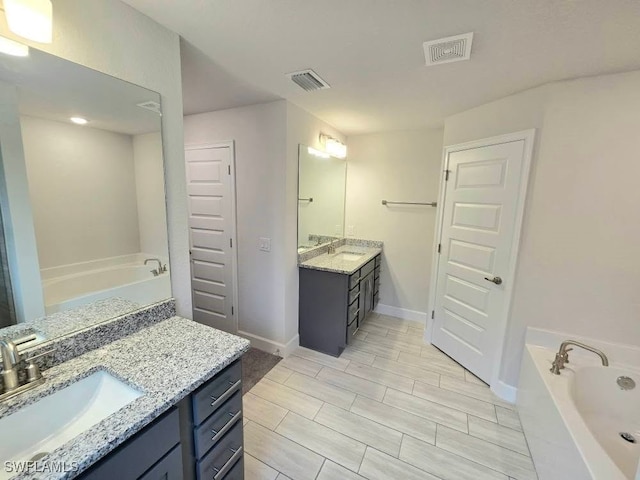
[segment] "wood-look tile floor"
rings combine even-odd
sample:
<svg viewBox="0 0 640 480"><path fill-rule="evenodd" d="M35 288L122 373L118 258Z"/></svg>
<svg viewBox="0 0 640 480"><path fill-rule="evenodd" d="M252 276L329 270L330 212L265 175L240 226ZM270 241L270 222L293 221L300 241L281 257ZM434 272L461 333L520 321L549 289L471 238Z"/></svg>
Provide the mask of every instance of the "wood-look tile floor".
<svg viewBox="0 0 640 480"><path fill-rule="evenodd" d="M423 342L423 330L419 324L373 313L357 334L358 339L337 358L302 348L282 361L244 396L245 476L247 480L403 480L422 479L445 480L533 480L537 478L515 407L495 397L486 385L437 349Z"/></svg>

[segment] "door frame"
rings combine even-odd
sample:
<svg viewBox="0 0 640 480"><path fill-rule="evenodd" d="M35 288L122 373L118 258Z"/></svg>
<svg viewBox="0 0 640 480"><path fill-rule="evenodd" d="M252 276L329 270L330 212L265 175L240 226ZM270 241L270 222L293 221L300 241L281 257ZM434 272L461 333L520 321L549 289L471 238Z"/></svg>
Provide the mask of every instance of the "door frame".
<svg viewBox="0 0 640 480"><path fill-rule="evenodd" d="M231 180L231 231L230 233L233 245L231 254L232 266L232 293L234 297L232 321L235 327L235 333L239 332L238 311L239 313L238 260L237 221L236 173L236 166L235 143L234 139L229 141L186 144L184 146L184 150L192 150L208 148L224 148L228 147L230 150ZM191 255L189 255L190 277L191 281L192 269ZM191 249L191 238L189 238L189 246ZM191 286L191 293L193 297L193 286ZM188 224L187 226L190 236L190 228ZM185 159L185 169L186 167L186 157Z"/></svg>
<svg viewBox="0 0 640 480"><path fill-rule="evenodd" d="M502 317L498 319L501 338L492 371L490 386L492 390L501 397L515 402L515 388L500 381L499 377L503 356L506 333L511 313L512 301L515 282L524 215L535 141L535 128L508 134L485 138L459 144L445 146L443 150L442 168L440 175L439 192L436 217L436 228L432 261L431 281L429 288L429 312L435 312L438 277L439 255L436 246L441 242L444 213L444 206L446 199L446 190L445 173L448 168L450 154L471 149L519 141L524 141L523 162L516 211L516 216L510 254L510 267L505 277L510 279L505 288L505 306ZM432 343L434 321L428 316L424 337L426 343Z"/></svg>

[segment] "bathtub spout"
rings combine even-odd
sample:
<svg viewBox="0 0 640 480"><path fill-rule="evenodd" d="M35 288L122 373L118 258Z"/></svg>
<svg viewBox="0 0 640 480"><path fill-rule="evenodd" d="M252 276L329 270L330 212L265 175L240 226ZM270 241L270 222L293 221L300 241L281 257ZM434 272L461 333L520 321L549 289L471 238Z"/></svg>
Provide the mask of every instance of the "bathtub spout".
<svg viewBox="0 0 640 480"><path fill-rule="evenodd" d="M560 375L560 370L565 368L564 364L569 362L568 353L573 348L567 348L571 345L579 347L596 354L600 357L603 366L607 367L609 364L607 356L601 351L593 347L587 345L583 343L572 340L569 340L562 342L559 350L556 354L555 359L550 370L554 375Z"/></svg>

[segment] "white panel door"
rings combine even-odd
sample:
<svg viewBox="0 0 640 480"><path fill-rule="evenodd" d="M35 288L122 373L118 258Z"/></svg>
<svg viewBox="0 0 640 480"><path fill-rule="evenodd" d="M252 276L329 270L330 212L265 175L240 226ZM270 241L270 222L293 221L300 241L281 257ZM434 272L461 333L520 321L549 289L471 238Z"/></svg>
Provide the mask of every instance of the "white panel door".
<svg viewBox="0 0 640 480"><path fill-rule="evenodd" d="M432 343L442 350L480 378L489 383L504 337L504 316L508 303L507 293L512 280L512 244L518 223L519 200L525 157L525 140L483 146L448 153L448 172L443 207Z"/></svg>
<svg viewBox="0 0 640 480"><path fill-rule="evenodd" d="M232 252L233 247L234 223L232 196L232 155L230 146L221 147L187 147L185 151L189 213L190 250L191 256L191 274L194 320L228 332L237 333L237 324L234 305L234 262Z"/></svg>

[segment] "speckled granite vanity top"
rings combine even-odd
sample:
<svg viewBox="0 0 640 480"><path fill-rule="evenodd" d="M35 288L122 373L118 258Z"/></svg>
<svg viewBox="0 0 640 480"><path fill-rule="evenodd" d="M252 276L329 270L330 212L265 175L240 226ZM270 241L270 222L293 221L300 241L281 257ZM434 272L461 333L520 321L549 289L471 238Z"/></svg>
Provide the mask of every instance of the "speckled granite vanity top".
<svg viewBox="0 0 640 480"><path fill-rule="evenodd" d="M352 274L358 270L377 255L382 252L381 243L380 246L368 246L349 244L343 245L336 249L336 252L332 254L325 252L299 263L300 268L312 269L344 274ZM380 242L369 242L373 244Z"/></svg>
<svg viewBox="0 0 640 480"><path fill-rule="evenodd" d="M45 371L43 375L47 380L44 384L9 401L0 405L0 418L5 416L99 370L105 370L119 379L143 392L142 396L62 446L43 459L52 462L78 463L79 470L75 472L24 474L12 478L47 480L73 478L120 445L243 354L249 347L249 341L180 317L172 317L114 342L70 360Z"/></svg>

